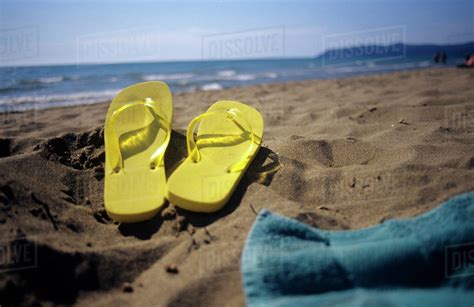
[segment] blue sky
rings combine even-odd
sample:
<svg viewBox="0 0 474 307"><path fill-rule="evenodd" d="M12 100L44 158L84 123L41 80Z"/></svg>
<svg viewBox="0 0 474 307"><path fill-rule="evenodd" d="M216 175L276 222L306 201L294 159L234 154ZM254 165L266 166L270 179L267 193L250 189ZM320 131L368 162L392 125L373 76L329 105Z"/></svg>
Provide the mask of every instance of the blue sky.
<svg viewBox="0 0 474 307"><path fill-rule="evenodd" d="M73 63L91 60L91 53L84 57L85 48L97 48L105 56L97 58L99 62L120 62L149 60L158 61L202 59L207 37L218 37L222 33L245 32L244 36L251 36L255 29L265 29L266 33L277 33L284 50L278 50L273 56L298 57L312 56L324 50L324 38L333 35L350 36L353 31L366 31L405 28L403 40L408 43L453 43L474 40L474 0L430 1L394 0L326 1L245 1L94 1L47 1L0 0L0 53L2 65L25 65ZM105 51L109 46L119 46L122 52ZM134 37L138 39L138 48L130 49ZM141 45L148 36L153 46ZM30 51L22 45L23 40L28 40ZM237 38L242 35L237 33L232 37Z"/></svg>

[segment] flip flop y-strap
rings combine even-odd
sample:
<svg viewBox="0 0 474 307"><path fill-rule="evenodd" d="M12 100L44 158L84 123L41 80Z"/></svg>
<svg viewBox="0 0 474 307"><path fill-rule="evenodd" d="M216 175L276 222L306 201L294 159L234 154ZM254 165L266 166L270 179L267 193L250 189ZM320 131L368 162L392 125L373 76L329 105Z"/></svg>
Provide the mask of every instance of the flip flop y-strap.
<svg viewBox="0 0 474 307"><path fill-rule="evenodd" d="M157 167L163 166L163 156L170 139L171 131L171 124L151 98L146 98L146 101L138 101L132 102L121 107L114 111L108 123L107 130L111 131L112 136L109 140L109 143L112 150L118 153L116 161L113 162L113 173L119 173L124 167L124 163L121 152L119 142L119 138L116 133L115 128L118 115L128 109L135 107L144 107L149 110L153 117L159 121L160 125L166 132L166 138L162 145L160 145L150 158L150 168L154 169Z"/></svg>
<svg viewBox="0 0 474 307"><path fill-rule="evenodd" d="M232 108L228 109L220 109L204 113L194 118L187 127L187 147L188 155L194 163L198 163L201 159L201 155L194 139L194 132L197 125L203 118L211 116L226 116L227 119L233 123L247 135L248 133L251 143L239 161L227 167L226 170L228 173L241 171L245 168L252 156L252 152L257 144L255 144L255 138L252 126L243 113L238 108Z"/></svg>

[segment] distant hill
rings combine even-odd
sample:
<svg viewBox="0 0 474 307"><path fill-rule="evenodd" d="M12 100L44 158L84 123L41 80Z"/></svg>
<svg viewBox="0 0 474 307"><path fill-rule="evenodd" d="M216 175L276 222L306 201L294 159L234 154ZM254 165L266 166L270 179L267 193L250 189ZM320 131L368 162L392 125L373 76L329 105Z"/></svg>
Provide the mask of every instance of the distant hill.
<svg viewBox="0 0 474 307"><path fill-rule="evenodd" d="M414 45L397 43L399 44L385 45L363 45L337 49L330 49L319 55L314 59L330 62L335 62L347 60L355 60L362 59L366 60L370 58L377 59L400 56L413 57L423 56L431 59L437 52L445 52L449 58L461 58L468 54L474 54L474 41L469 43L444 45L428 44Z"/></svg>

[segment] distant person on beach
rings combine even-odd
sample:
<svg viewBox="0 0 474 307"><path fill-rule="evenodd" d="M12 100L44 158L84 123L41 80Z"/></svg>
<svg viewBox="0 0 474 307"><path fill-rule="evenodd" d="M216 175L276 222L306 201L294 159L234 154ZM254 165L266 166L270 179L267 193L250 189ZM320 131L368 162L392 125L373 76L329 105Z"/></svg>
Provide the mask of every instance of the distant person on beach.
<svg viewBox="0 0 474 307"><path fill-rule="evenodd" d="M465 56L465 60L463 64L457 65L458 68L474 68L474 54L470 54L472 55L467 55Z"/></svg>
<svg viewBox="0 0 474 307"><path fill-rule="evenodd" d="M447 60L447 55L444 51L441 55L441 63L446 64Z"/></svg>
<svg viewBox="0 0 474 307"><path fill-rule="evenodd" d="M433 60L435 63L439 63L440 59L440 54L439 52L437 53L433 56Z"/></svg>

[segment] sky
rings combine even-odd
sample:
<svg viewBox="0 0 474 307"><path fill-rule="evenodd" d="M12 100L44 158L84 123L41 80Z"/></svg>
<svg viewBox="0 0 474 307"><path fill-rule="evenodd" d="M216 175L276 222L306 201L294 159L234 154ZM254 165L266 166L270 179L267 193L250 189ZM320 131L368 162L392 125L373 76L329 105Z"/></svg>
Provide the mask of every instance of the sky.
<svg viewBox="0 0 474 307"><path fill-rule="evenodd" d="M118 1L0 0L0 65L30 65L154 61L250 58L255 57L312 57L325 50L334 40L341 45L354 43L354 35L363 41L380 40L389 42L398 40L405 43L434 43L441 44L474 41L474 0L429 1L395 0L350 0L304 1L292 0L188 1Z"/></svg>

